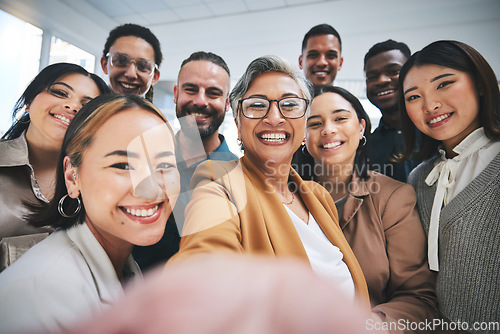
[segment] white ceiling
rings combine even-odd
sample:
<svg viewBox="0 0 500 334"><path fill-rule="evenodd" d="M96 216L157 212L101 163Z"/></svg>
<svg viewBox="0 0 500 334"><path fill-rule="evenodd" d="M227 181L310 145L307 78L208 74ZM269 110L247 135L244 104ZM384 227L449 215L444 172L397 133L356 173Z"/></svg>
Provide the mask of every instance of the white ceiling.
<svg viewBox="0 0 500 334"><path fill-rule="evenodd" d="M100 57L105 40L110 30L119 24L131 22L147 26L155 33L161 42L164 61L161 66L160 86L167 87L174 82L181 62L193 52L199 50L212 51L222 56L230 67L233 79L237 79L252 59L265 54L280 54L296 63L299 55L302 38L309 28L320 23L329 23L340 32L343 42L344 65L338 76L338 82L343 82L353 90L364 89L363 56L374 43L390 38L406 42L414 52L436 39L457 39L470 44L481 52L499 75L500 71L500 44L498 40L500 29L500 0L421 0L417 1L401 0L75 0L0 0L0 8L43 29L51 31L59 37ZM100 69L95 70L101 75Z"/></svg>

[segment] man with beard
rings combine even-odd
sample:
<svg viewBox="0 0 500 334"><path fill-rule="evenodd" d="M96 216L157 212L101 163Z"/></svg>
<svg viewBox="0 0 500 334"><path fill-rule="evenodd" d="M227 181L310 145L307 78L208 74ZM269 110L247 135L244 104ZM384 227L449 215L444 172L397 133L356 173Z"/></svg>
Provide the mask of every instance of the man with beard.
<svg viewBox="0 0 500 334"><path fill-rule="evenodd" d="M172 214L166 226L165 232L161 240L155 245L143 247L134 247L133 254L136 261L143 271L168 260L179 249L180 235L184 220L184 210L189 201L189 186L191 178L197 166L205 160L218 160L227 161L239 159L229 149L224 136L217 131L224 120L225 114L229 109L230 71L224 60L219 56L210 52L199 51L192 54L182 62L177 83L174 87L174 99L176 106L176 115L182 128L176 135L176 160L181 179L181 190Z"/></svg>
<svg viewBox="0 0 500 334"><path fill-rule="evenodd" d="M103 71L109 78L110 87L113 92L121 94L138 95L146 98L151 101L153 100L153 90L152 86L159 80L160 74L159 67L162 60L162 54L159 40L148 28L135 24L124 24L115 28L110 32L105 44L100 62Z"/></svg>
<svg viewBox="0 0 500 334"><path fill-rule="evenodd" d="M302 45L302 52L298 59L299 63L299 67L303 70L306 77L313 85L316 90L323 86L333 85L334 80L343 63L343 57L341 56L342 42L339 34L334 28L327 24L320 24L310 29L303 38Z"/></svg>
<svg viewBox="0 0 500 334"><path fill-rule="evenodd" d="M398 94L397 89L400 69L411 55L410 49L406 44L389 39L383 42L378 43L371 47L364 58L364 68L366 80L366 91L367 97L372 104L379 108L382 114L379 125L371 135L370 160L371 169L384 174L402 182L406 182L408 174L420 161L412 160L396 163L395 158L404 152L404 137L402 131L401 117L398 105Z"/></svg>

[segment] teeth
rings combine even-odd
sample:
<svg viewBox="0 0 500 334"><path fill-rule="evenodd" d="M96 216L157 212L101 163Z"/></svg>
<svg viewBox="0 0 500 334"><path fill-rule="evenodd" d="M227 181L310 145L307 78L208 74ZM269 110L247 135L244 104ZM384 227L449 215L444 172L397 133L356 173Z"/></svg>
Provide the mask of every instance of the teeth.
<svg viewBox="0 0 500 334"><path fill-rule="evenodd" d="M261 135L260 138L266 141L271 141L273 142L282 141L286 139L286 135L283 133L268 133Z"/></svg>
<svg viewBox="0 0 500 334"><path fill-rule="evenodd" d="M63 116L58 114L56 114L52 115L56 118L57 118L69 124L71 121L71 120Z"/></svg>
<svg viewBox="0 0 500 334"><path fill-rule="evenodd" d="M192 113L191 115L196 118L207 118L208 116L204 114L200 113Z"/></svg>
<svg viewBox="0 0 500 334"><path fill-rule="evenodd" d="M377 93L377 96L382 96L387 95L395 92L393 91L395 90L390 89L392 90L388 90L381 92Z"/></svg>
<svg viewBox="0 0 500 334"><path fill-rule="evenodd" d="M125 83L123 82L121 82L121 84L124 88L129 89L135 89L137 85Z"/></svg>
<svg viewBox="0 0 500 334"><path fill-rule="evenodd" d="M340 141L334 141L336 142L331 142L324 144L323 143L323 148L328 149L336 147L342 144L341 143Z"/></svg>
<svg viewBox="0 0 500 334"><path fill-rule="evenodd" d="M450 117L451 113L449 114L442 115L433 119L429 121L429 124L434 124L447 118Z"/></svg>
<svg viewBox="0 0 500 334"><path fill-rule="evenodd" d="M153 215L158 209L158 205L157 205L153 208L151 208L147 210L145 209L131 209L127 208L126 211L128 213L134 216L141 217L149 217Z"/></svg>

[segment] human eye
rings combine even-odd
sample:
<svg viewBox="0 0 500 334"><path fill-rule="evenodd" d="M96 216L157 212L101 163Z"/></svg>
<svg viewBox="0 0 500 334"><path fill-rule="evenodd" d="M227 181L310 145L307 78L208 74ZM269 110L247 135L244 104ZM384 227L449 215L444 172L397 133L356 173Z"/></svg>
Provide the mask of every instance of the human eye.
<svg viewBox="0 0 500 334"><path fill-rule="evenodd" d="M437 87L437 89L440 89L445 87L455 82L453 81L444 81L440 83L439 84Z"/></svg>
<svg viewBox="0 0 500 334"><path fill-rule="evenodd" d="M142 59L140 59L136 61L137 69L138 71L147 73L151 73L153 65L149 61Z"/></svg>
<svg viewBox="0 0 500 334"><path fill-rule="evenodd" d="M392 70L388 70L386 74L389 76L398 76L400 72L400 69L390 69Z"/></svg>
<svg viewBox="0 0 500 334"><path fill-rule="evenodd" d="M207 91L207 95L211 98L218 98L222 96L222 92L217 89L212 89L214 90L209 90Z"/></svg>
<svg viewBox="0 0 500 334"><path fill-rule="evenodd" d="M65 90L54 87L52 87L48 89L48 90L51 94L57 97L64 97L64 98L68 97L68 93Z"/></svg>
<svg viewBox="0 0 500 334"><path fill-rule="evenodd" d="M334 59L338 58L338 57L337 53L333 52L329 52L328 54L327 52L327 57L330 59Z"/></svg>
<svg viewBox="0 0 500 334"><path fill-rule="evenodd" d="M266 100L256 99L249 99L251 100L247 100L247 108L252 109L266 109L268 104Z"/></svg>
<svg viewBox="0 0 500 334"><path fill-rule="evenodd" d="M130 60L128 56L123 54L115 54L114 56L113 54L112 61L113 65L120 67L128 67L130 63Z"/></svg>
<svg viewBox="0 0 500 334"><path fill-rule="evenodd" d="M307 58L312 59L316 58L320 55L319 54L318 52L310 52L307 54Z"/></svg>
<svg viewBox="0 0 500 334"><path fill-rule="evenodd" d="M109 166L112 168L114 168L122 170L133 170L132 166L129 163L125 162L117 162L119 163L115 163Z"/></svg>
<svg viewBox="0 0 500 334"><path fill-rule="evenodd" d="M307 128L316 129L320 127L321 127L322 123L323 122L319 121L315 120L316 121L311 121L307 123Z"/></svg>
<svg viewBox="0 0 500 334"><path fill-rule="evenodd" d="M189 86L184 86L184 90L186 93L191 95L192 94L196 94L198 92L198 88L195 86L187 85Z"/></svg>
<svg viewBox="0 0 500 334"><path fill-rule="evenodd" d="M411 102L418 99L419 97L420 99L420 96L415 94L407 96L405 100L408 102Z"/></svg>

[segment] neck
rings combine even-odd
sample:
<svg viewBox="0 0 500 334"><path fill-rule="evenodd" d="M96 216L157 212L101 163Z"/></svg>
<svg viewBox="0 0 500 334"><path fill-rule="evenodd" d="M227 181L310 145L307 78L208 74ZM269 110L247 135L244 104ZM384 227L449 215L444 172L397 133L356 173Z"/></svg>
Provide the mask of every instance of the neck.
<svg viewBox="0 0 500 334"><path fill-rule="evenodd" d="M315 180L324 187L325 187L335 201L341 199L349 193L349 185L352 179L353 168L353 164L346 164L342 165L332 164L325 164L320 162L316 162L315 167Z"/></svg>
<svg viewBox="0 0 500 334"><path fill-rule="evenodd" d="M381 110L382 114L382 121L387 125L392 128L397 129L401 129L402 127L402 122L398 106L397 105L387 110Z"/></svg>
<svg viewBox="0 0 500 334"><path fill-rule="evenodd" d="M292 196L291 192L288 186L289 176L290 176L291 160L287 163L278 163L266 162L266 166L256 166L264 175L266 178L266 183L272 186L282 201L283 202L288 202Z"/></svg>
<svg viewBox="0 0 500 334"><path fill-rule="evenodd" d="M109 241L109 238L106 238L100 231L96 229L93 223L89 223L90 219L86 216L86 223L92 233L97 240L105 251L111 262L119 280L123 282L124 277L123 272L127 260L131 253L133 248L133 245L125 241L118 243L113 243Z"/></svg>
<svg viewBox="0 0 500 334"><path fill-rule="evenodd" d="M220 146L221 142L218 135L218 131L216 131L211 135L207 137L202 139L202 146L199 142L196 137L194 140L191 136L186 136L182 129L179 134L179 139L180 150L183 158L187 166L190 166L202 160L206 159L207 155L211 153L215 150Z"/></svg>

